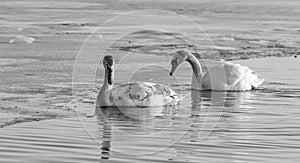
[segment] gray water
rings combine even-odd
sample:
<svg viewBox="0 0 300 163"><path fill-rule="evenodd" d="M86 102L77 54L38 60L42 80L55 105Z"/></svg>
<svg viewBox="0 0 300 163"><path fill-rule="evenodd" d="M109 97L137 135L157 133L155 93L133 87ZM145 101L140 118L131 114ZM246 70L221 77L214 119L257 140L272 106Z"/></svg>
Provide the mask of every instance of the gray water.
<svg viewBox="0 0 300 163"><path fill-rule="evenodd" d="M173 88L185 95L181 105L176 108L122 108L116 109L110 108L96 109L96 117L83 117L43 121L18 124L4 128L0 130L0 162L122 162L284 162L300 162L300 140L300 77L299 58L267 58L263 59L254 59L234 62L247 65L257 71L266 79L264 84L258 90L247 92L225 92L189 91L189 84L174 85ZM184 71L179 70L177 75L185 76ZM189 83L190 79L184 77L185 83Z"/></svg>

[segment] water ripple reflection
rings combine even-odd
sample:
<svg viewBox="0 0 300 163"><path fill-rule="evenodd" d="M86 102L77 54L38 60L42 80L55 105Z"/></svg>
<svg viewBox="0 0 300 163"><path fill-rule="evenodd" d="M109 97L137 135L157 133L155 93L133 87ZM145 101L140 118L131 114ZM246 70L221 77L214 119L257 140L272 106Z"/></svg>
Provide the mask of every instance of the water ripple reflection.
<svg viewBox="0 0 300 163"><path fill-rule="evenodd" d="M179 108L143 108L139 110L135 108L96 108L97 116L90 118L85 117L56 120L49 120L41 122L24 123L1 129L0 134L0 162L110 162L243 162L299 162L300 140L300 113L299 109L300 81L298 77L294 75L294 79L289 75L285 75L284 67L276 67L273 62L274 68L262 75L268 80L259 90L248 92L225 92L193 91L184 88L183 92L188 94ZM263 70L265 63L273 60L266 60L244 61L248 64L254 64L250 67L257 67L258 71ZM290 62L289 66L298 65L298 61L284 59ZM300 72L299 68L293 70L295 75Z"/></svg>

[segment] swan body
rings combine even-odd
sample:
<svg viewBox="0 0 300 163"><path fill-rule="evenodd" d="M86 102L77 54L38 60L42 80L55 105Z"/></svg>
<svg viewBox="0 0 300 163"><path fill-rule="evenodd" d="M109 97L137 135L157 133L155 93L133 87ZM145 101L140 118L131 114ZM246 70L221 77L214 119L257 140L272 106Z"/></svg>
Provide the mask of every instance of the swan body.
<svg viewBox="0 0 300 163"><path fill-rule="evenodd" d="M186 51L177 51L172 60L172 67L170 75L172 75L179 64L185 61L189 62L193 69L192 85L192 89L201 90L207 90L230 91L245 91L254 89L258 88L258 86L262 84L264 80L260 75L246 66L241 65L223 61L222 63L203 73L202 72L201 66L196 57L192 54Z"/></svg>
<svg viewBox="0 0 300 163"><path fill-rule="evenodd" d="M178 97L176 93L172 90L164 85L161 84L149 83L134 82L134 83L123 84L106 91L105 96L99 95L98 98L105 97L104 102L103 100L102 106L135 106L139 107L160 106L175 105L178 101L177 102Z"/></svg>
<svg viewBox="0 0 300 163"><path fill-rule="evenodd" d="M105 56L103 62L105 69L105 76L104 83L102 87L100 92L97 97L97 105L101 107L112 106L118 106L122 107L127 106L143 107L160 106L166 106L175 105L179 103L179 98L175 92L171 89L163 84L159 84L146 82L134 82L128 83L113 87L113 60L112 56Z"/></svg>

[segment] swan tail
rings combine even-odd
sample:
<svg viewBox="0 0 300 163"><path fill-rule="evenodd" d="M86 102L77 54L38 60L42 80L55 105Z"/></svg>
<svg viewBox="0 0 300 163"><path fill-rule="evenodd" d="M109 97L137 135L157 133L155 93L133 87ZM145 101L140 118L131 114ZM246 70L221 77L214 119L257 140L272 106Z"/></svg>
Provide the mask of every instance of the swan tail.
<svg viewBox="0 0 300 163"><path fill-rule="evenodd" d="M252 81L251 83L252 87L252 88L256 89L257 88L264 82L264 78L260 75L254 71L251 71Z"/></svg>
<svg viewBox="0 0 300 163"><path fill-rule="evenodd" d="M156 94L162 94L164 95L164 99L163 102L165 106L173 106L179 104L181 100L176 92L171 89L168 87L164 85L160 84L155 84L154 86L156 90Z"/></svg>
<svg viewBox="0 0 300 163"><path fill-rule="evenodd" d="M179 96L167 96L164 98L164 102L165 106L174 106L180 103L180 101L178 97Z"/></svg>

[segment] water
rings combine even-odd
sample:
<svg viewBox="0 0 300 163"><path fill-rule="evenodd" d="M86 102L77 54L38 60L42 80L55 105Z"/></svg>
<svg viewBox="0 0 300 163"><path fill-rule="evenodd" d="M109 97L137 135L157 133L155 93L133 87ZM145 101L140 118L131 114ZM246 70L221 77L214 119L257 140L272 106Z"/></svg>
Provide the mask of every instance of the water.
<svg viewBox="0 0 300 163"><path fill-rule="evenodd" d="M185 72L189 65L183 65L176 75L182 77L171 81L181 83L172 87L177 91L182 91L186 96L179 108L140 108L100 109L96 109L97 116L89 118L81 116L74 118L17 124L0 130L0 162L108 162L232 162L300 162L300 140L300 100L300 77L299 58L265 58L240 61L234 61L249 66L258 72L266 79L264 84L259 90L248 92L202 92L189 90L190 76Z"/></svg>

